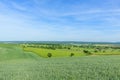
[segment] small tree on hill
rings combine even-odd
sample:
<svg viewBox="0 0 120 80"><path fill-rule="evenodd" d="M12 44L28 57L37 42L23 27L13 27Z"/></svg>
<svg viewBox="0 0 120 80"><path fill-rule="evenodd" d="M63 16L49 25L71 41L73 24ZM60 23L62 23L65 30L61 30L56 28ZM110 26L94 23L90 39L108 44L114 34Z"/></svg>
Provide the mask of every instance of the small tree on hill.
<svg viewBox="0 0 120 80"><path fill-rule="evenodd" d="M99 52L97 51L99 50L94 50L95 53Z"/></svg>
<svg viewBox="0 0 120 80"><path fill-rule="evenodd" d="M71 53L70 55L71 57L74 56L74 53Z"/></svg>
<svg viewBox="0 0 120 80"><path fill-rule="evenodd" d="M70 48L69 46L68 50L72 49Z"/></svg>
<svg viewBox="0 0 120 80"><path fill-rule="evenodd" d="M103 54L104 53L107 51L103 50Z"/></svg>
<svg viewBox="0 0 120 80"><path fill-rule="evenodd" d="M49 58L53 56L51 55L53 54L49 53L47 55Z"/></svg>
<svg viewBox="0 0 120 80"><path fill-rule="evenodd" d="M83 52L87 55L91 55L92 53L91 52L87 50L83 50Z"/></svg>

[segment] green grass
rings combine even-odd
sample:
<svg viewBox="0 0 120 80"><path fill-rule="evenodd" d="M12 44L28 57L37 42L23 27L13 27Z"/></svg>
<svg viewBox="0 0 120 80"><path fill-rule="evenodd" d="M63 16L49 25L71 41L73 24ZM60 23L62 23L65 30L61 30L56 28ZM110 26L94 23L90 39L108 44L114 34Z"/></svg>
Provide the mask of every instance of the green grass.
<svg viewBox="0 0 120 80"><path fill-rule="evenodd" d="M88 56L76 57L72 57L54 58L56 57L50 58L43 58L33 53L26 52L26 53L17 45L5 45L0 45L1 50L0 51L0 80L120 80L120 57L119 55L105 56ZM8 57L5 57L6 56Z"/></svg>
<svg viewBox="0 0 120 80"><path fill-rule="evenodd" d="M50 53L52 54L52 57L69 57L71 53L74 53L74 56L86 56L86 55L83 51L83 50L87 50L93 54L91 55L120 55L120 49L107 49L96 52L95 51L94 53L95 49L83 48L73 48L69 50L67 49L58 49L54 50L50 49L36 48L29 47L25 47L24 50L24 51L28 52L32 52L37 54L38 55L42 57L48 57L47 54ZM103 52L104 51L106 52Z"/></svg>
<svg viewBox="0 0 120 80"><path fill-rule="evenodd" d="M35 56L36 58L36 55L30 52L24 52L20 46L19 45L11 44L0 44L0 61L4 60L2 61L7 60L21 59L25 59L30 58L30 56ZM34 57L32 57L32 58L33 58Z"/></svg>
<svg viewBox="0 0 120 80"><path fill-rule="evenodd" d="M42 57L48 57L47 54L50 53L52 54L52 57L69 57L71 53L74 53L74 56L82 56L86 55L82 53L82 51L69 50L65 49L58 49L54 50L48 49L34 48L32 48L26 47L28 48L24 48L24 51L28 52L32 52L37 54L38 55Z"/></svg>

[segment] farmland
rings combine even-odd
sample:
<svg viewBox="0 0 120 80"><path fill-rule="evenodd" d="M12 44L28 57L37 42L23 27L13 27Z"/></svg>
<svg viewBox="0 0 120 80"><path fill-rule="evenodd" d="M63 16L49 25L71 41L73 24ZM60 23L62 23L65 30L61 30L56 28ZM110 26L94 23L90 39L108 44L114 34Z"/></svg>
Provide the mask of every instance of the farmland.
<svg viewBox="0 0 120 80"><path fill-rule="evenodd" d="M42 44L38 43L40 44L24 44L20 46L22 46L24 51L28 52L32 52L37 54L38 55L42 57L48 57L48 54L51 54L51 57L64 57L81 56L96 55L120 55L120 46L111 44L67 44L69 43L65 44L61 44L59 43L55 44L51 43L47 44L46 43Z"/></svg>
<svg viewBox="0 0 120 80"><path fill-rule="evenodd" d="M0 44L0 80L120 80L120 60L119 49L115 49L111 48L106 49L104 53L108 54L109 52L113 51L112 55L110 55L111 53L108 55L94 55L97 54L101 54L102 51L103 53L103 48L101 52L93 53L92 51L95 49L85 48L81 48L77 52L75 47L69 50L68 48L64 49L54 49L56 50L48 49L38 48L28 47L24 47L22 46L27 44L2 44L4 43ZM42 53L46 55L43 55L40 54L38 53L33 52L40 49L40 52L45 50L47 51ZM87 54L87 55L83 53L82 54L83 50L87 50L91 52L93 54ZM46 56L47 52L52 53L52 51L55 51L50 58ZM71 57L69 53L73 53L75 54ZM64 55L63 56L64 52L69 52ZM65 50L63 51L60 52L60 50ZM31 44L27 45L30 46L31 46ZM24 48L25 49L27 50L25 52ZM59 52L61 53L62 55L59 54ZM28 48L29 51L27 51ZM117 55L115 54L116 52L117 54ZM73 51L75 52L70 52ZM55 55L58 54L60 55Z"/></svg>

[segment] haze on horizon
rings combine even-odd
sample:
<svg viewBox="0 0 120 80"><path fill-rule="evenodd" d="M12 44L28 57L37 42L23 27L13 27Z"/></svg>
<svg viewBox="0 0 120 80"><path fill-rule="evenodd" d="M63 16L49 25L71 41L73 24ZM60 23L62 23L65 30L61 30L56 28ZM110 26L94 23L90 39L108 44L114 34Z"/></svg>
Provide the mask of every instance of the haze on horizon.
<svg viewBox="0 0 120 80"><path fill-rule="evenodd" d="M38 41L108 41L106 42L120 41L120 4L120 0L0 0L0 41L18 41L22 40L23 41L33 41L31 40Z"/></svg>

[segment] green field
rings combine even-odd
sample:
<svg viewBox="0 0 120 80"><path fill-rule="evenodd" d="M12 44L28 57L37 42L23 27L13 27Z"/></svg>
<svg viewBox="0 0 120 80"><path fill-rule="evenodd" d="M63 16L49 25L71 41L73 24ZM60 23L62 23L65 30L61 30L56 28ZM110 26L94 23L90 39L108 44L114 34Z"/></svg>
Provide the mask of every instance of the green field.
<svg viewBox="0 0 120 80"><path fill-rule="evenodd" d="M0 44L0 80L120 80L120 56L118 55L100 56L92 55L94 56L90 56L72 57L68 57L54 58L56 57L48 58L43 58L33 53L29 52L24 52L22 48L18 45L14 44Z"/></svg>
<svg viewBox="0 0 120 80"><path fill-rule="evenodd" d="M69 44L64 45L66 44L23 44L25 45L20 45L22 46L24 51L29 52L31 52L35 53L41 57L46 57L44 58L48 57L48 53L51 53L52 56L50 57L70 57L72 53L73 55L74 56L84 56L88 55L86 56L91 55L120 55L120 46L110 45L106 44L105 46L105 44L103 45L98 44L90 45L77 45L71 44L73 45ZM88 52L85 52L86 51Z"/></svg>
<svg viewBox="0 0 120 80"><path fill-rule="evenodd" d="M61 49L63 50L59 49L53 50L47 49L33 48L24 48L24 51L29 52L33 52L42 57L47 57L47 53L51 53L52 55L52 57L69 57L70 55L70 53L74 53L74 56L84 56L86 54L84 54L80 51L71 50Z"/></svg>

